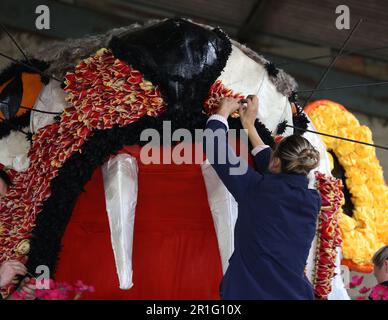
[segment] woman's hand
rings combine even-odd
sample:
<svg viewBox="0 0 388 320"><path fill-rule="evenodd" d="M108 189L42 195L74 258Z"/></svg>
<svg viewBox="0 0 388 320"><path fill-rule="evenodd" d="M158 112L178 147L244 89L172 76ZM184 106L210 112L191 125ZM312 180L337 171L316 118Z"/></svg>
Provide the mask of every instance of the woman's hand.
<svg viewBox="0 0 388 320"><path fill-rule="evenodd" d="M230 97L226 98L223 98L220 102L219 108L217 112L217 114L218 114L226 118L227 119L231 114L239 109L241 105L239 102L240 100L235 98L231 98Z"/></svg>
<svg viewBox="0 0 388 320"><path fill-rule="evenodd" d="M36 288L35 279L27 278L25 278L20 284L17 290L6 299L9 300L35 300L36 298Z"/></svg>
<svg viewBox="0 0 388 320"><path fill-rule="evenodd" d="M23 296L25 300L35 300L36 298L35 292L36 288L36 285L32 282L30 278L27 278L23 280L18 290Z"/></svg>
<svg viewBox="0 0 388 320"><path fill-rule="evenodd" d="M255 96L251 95L247 97L247 106L241 105L239 110L240 118L243 128L247 130L249 139L254 149L255 148L260 145L265 145L258 133L255 127L255 121L257 117L258 109L259 105L258 98Z"/></svg>
<svg viewBox="0 0 388 320"><path fill-rule="evenodd" d="M259 104L257 96L251 95L247 97L247 106L241 105L240 104L239 113L241 122L244 129L248 129L254 127L255 119L256 121L259 105Z"/></svg>
<svg viewBox="0 0 388 320"><path fill-rule="evenodd" d="M0 288L6 286L18 275L24 276L27 272L26 268L21 262L17 261L10 260L3 263L0 268Z"/></svg>

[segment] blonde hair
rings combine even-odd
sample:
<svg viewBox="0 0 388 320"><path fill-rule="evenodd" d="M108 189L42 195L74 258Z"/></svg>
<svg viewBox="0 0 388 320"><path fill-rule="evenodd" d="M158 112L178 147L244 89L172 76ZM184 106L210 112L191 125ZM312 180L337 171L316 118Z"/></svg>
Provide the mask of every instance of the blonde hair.
<svg viewBox="0 0 388 320"><path fill-rule="evenodd" d="M383 267L384 261L388 259L388 245L386 245L378 250L375 254L372 259L373 264L379 268Z"/></svg>
<svg viewBox="0 0 388 320"><path fill-rule="evenodd" d="M281 169L283 173L296 174L303 175L307 176L310 171L318 167L320 159L320 155L318 151L314 148L308 140L303 137L299 135L292 135L283 139L277 146L274 151L273 156L279 158L281 162Z"/></svg>

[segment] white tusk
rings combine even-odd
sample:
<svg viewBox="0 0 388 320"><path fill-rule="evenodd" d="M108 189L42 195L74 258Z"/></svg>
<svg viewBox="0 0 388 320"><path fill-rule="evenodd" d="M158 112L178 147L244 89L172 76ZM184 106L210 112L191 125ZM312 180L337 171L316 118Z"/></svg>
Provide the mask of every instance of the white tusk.
<svg viewBox="0 0 388 320"><path fill-rule="evenodd" d="M223 273L225 274L229 264L229 260L234 250L234 229L238 214L238 204L219 178L215 171L208 161L207 161L201 165L202 172L207 192L209 205L212 215L218 242L218 245L222 262Z"/></svg>
<svg viewBox="0 0 388 320"><path fill-rule="evenodd" d="M138 167L136 159L128 154L119 154L111 159L102 166L105 193L106 205L109 221L112 245L115 259L117 273L119 279L120 289L127 290L133 286L132 275L133 277L132 262L133 236L134 232L135 209L136 209L138 190Z"/></svg>

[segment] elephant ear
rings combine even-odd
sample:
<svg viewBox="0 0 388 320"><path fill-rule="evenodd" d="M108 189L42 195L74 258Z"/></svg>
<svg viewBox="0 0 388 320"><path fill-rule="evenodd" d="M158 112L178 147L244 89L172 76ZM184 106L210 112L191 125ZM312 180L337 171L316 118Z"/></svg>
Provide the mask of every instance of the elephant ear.
<svg viewBox="0 0 388 320"><path fill-rule="evenodd" d="M7 84L0 94L0 111L5 119L8 120L15 117L18 111L21 104L23 93L23 84L20 73L12 81Z"/></svg>

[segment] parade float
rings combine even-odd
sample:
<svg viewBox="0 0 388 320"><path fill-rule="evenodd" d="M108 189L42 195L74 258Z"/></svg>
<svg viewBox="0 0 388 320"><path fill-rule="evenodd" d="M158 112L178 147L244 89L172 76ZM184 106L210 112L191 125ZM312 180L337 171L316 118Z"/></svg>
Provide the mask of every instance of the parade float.
<svg viewBox="0 0 388 320"><path fill-rule="evenodd" d="M13 177L13 184L0 202L0 262L10 259L22 260L34 276L39 266L48 266L51 278L71 283L81 279L95 288L94 294L83 298L104 299L219 299L219 284L233 250L233 232L237 214L237 204L208 163L143 163L140 158L141 147L148 142L140 137L145 128L166 135L164 122L170 120L172 133L181 128L194 134L195 129L202 129L222 97L231 96L243 98L250 94L258 95L260 104L256 127L266 143L272 147L280 137L295 133L304 135L322 153L318 171L310 175L310 187L320 189L323 204L317 227L317 231L306 266L306 273L313 284L318 299L348 299L347 294L340 276L340 257L341 235L339 227L340 209L343 203L342 181L331 176L330 160L321 137L304 129L316 130L295 99L296 83L291 77L255 52L228 37L222 30L181 19L168 19L111 30L107 34L66 41L44 49L34 58L12 65L0 74L1 95L0 160L6 167L17 171ZM229 120L231 129L242 129L237 114ZM162 153L181 146L177 140L173 147L168 143L160 147ZM15 290L17 285L13 284L1 291L4 298Z"/></svg>

